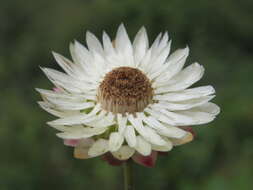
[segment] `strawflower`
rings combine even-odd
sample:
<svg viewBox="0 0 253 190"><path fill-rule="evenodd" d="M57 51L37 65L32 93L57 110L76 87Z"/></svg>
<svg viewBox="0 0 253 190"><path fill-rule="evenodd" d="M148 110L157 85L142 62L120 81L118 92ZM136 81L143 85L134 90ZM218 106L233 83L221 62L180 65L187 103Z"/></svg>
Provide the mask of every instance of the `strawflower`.
<svg viewBox="0 0 253 190"><path fill-rule="evenodd" d="M104 31L102 43L90 32L86 32L86 39L87 47L76 41L70 44L70 50L72 61L56 53L53 54L57 62L62 68L64 72L48 68L41 68L54 86L53 90L36 89L44 100L38 103L43 109L59 118L47 124L61 132L56 135L63 139L65 145L74 146L74 157L81 159L86 159L101 156L103 160L113 165L120 165L130 159L144 166L154 167L158 154L169 151L174 147L192 141L194 136L191 126L209 123L214 120L220 109L216 104L210 102L215 96L215 90L211 85L189 88L195 83L201 79L204 73L204 67L197 63L192 64L183 68L189 53L189 48L178 49L170 55L171 43L167 33L159 34L150 47L148 37L144 26L138 31L132 44L123 24L119 26L114 42Z"/></svg>

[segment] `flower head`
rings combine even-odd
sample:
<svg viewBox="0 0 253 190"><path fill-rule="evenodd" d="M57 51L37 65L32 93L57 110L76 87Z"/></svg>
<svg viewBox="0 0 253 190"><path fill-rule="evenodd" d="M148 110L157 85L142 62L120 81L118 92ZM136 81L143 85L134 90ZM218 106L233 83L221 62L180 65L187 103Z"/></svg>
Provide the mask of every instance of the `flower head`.
<svg viewBox="0 0 253 190"><path fill-rule="evenodd" d="M61 72L47 68L41 68L56 88L53 90L38 89L44 101L38 103L45 110L59 118L47 123L61 132L56 135L63 139L65 144L75 147L74 154L76 158L89 158L102 155L119 160L126 160L131 157L138 162L144 157L147 163L153 163L156 158L157 152L166 152L171 150L173 146L183 144L193 139L192 132L184 126L198 125L211 122L219 112L219 107L209 101L214 98L215 89L211 86L188 88L203 77L204 67L195 62L183 69L189 51L188 47L180 49L169 55L171 43L167 33L158 36L150 47L145 27L142 27L135 37L133 43L130 41L124 26L120 25L118 29L114 43L104 31L103 36L103 44L90 32L86 33L87 48L76 41L70 44L70 50L73 62L57 53L53 53L57 62L65 72ZM153 160L146 159L147 155Z"/></svg>

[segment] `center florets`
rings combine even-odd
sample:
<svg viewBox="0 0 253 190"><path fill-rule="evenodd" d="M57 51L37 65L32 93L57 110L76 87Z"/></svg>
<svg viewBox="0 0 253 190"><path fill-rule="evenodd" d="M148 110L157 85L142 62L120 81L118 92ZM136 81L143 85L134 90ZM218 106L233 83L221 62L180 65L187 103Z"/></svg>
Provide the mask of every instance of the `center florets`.
<svg viewBox="0 0 253 190"><path fill-rule="evenodd" d="M105 75L104 79L100 84L97 97L99 102L101 103L102 108L108 111L115 113L131 113L143 111L146 106L152 101L153 91L150 81L143 72L135 68L127 67L119 67L114 69Z"/></svg>

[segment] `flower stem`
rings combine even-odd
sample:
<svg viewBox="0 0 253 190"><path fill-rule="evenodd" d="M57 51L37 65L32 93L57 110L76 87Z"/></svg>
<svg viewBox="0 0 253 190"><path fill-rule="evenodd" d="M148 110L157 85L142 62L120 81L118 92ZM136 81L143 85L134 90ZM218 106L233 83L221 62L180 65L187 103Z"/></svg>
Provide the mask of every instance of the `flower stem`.
<svg viewBox="0 0 253 190"><path fill-rule="evenodd" d="M124 181L124 190L132 190L134 189L133 186L132 169L132 165L131 160L124 162L123 165Z"/></svg>

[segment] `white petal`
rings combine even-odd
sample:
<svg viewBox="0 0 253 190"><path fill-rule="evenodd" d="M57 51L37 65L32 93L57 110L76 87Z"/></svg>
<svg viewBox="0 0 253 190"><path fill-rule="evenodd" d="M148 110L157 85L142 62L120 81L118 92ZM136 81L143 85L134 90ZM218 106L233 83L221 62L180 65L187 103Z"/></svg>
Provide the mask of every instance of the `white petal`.
<svg viewBox="0 0 253 190"><path fill-rule="evenodd" d="M112 155L117 159L121 160L125 160L129 159L133 155L135 151L134 149L129 147L129 146L124 145L124 146L121 147L118 151L114 152L112 152Z"/></svg>
<svg viewBox="0 0 253 190"><path fill-rule="evenodd" d="M83 82L80 81L75 79L68 75L53 69L46 68L42 68L43 71L47 76L50 81L57 86L59 86L68 91L76 93L80 93L84 92L89 93L95 92L97 85L94 85Z"/></svg>
<svg viewBox="0 0 253 190"><path fill-rule="evenodd" d="M86 39L87 45L90 51L94 53L95 52L100 53L98 54L103 55L103 49L101 44L94 34L90 33L92 32L87 31L86 34Z"/></svg>
<svg viewBox="0 0 253 190"><path fill-rule="evenodd" d="M85 100L77 102L71 101L62 100L57 98L55 98L47 97L47 100L52 104L53 104L56 109L69 110L80 110L89 108L94 107L95 104L92 102L86 102Z"/></svg>
<svg viewBox="0 0 253 190"><path fill-rule="evenodd" d="M80 66L81 66L82 69L81 63L80 63L77 55L75 50L75 46L74 43L70 43L69 48L69 49L71 56L72 59L75 64L75 65Z"/></svg>
<svg viewBox="0 0 253 190"><path fill-rule="evenodd" d="M209 102L193 109L201 112L206 112L214 115L218 115L220 113L220 109L219 106L216 105L216 104Z"/></svg>
<svg viewBox="0 0 253 190"><path fill-rule="evenodd" d="M118 29L116 36L115 42L115 46L118 52L124 56L124 60L127 65L133 66L134 63L133 58L133 49L132 45L125 28L123 24L121 24Z"/></svg>
<svg viewBox="0 0 253 190"><path fill-rule="evenodd" d="M159 134L169 137L178 138L182 138L186 133L185 131L179 128L163 124L153 117L149 116L148 117L144 117L143 120L147 125L155 129Z"/></svg>
<svg viewBox="0 0 253 190"><path fill-rule="evenodd" d="M152 57L155 56L159 55L159 54L164 48L168 42L169 36L168 38L168 34L166 31L165 33L162 37L161 34L159 34L154 42L151 47L152 53Z"/></svg>
<svg viewBox="0 0 253 190"><path fill-rule="evenodd" d="M187 88L196 82L201 79L204 73L204 69L203 66L202 66L197 63L195 63L187 67L179 73L168 82L166 86L162 86L155 89L155 93L163 93L171 91L178 91L183 90Z"/></svg>
<svg viewBox="0 0 253 190"><path fill-rule="evenodd" d="M70 60L57 53L53 52L52 52L54 57L57 62L62 68L66 73L73 77L77 76L76 75L72 68L74 65Z"/></svg>
<svg viewBox="0 0 253 190"><path fill-rule="evenodd" d="M77 50L76 52L76 47L75 43L70 43L69 45L69 49L71 57L75 64L80 66L80 71L84 73L85 73L85 70L83 68L84 66L86 64L82 62L82 59L80 59L80 54L79 56ZM80 75L79 77L81 77Z"/></svg>
<svg viewBox="0 0 253 190"><path fill-rule="evenodd" d="M199 98L198 98L182 101L178 102L160 101L159 102L152 105L158 108L167 109L171 111L181 110L185 110L190 109L194 107L196 107L206 103L215 97L216 96L207 96Z"/></svg>
<svg viewBox="0 0 253 190"><path fill-rule="evenodd" d="M167 93L162 95L156 95L154 96L154 100L159 100L174 101L182 101L196 98L200 98L201 97L210 95L215 93L215 91L213 87L211 86L201 86L203 87L198 87L184 90L176 92Z"/></svg>
<svg viewBox="0 0 253 190"><path fill-rule="evenodd" d="M123 118L122 114L117 114L117 120L119 127L119 132L120 134L124 134L127 122L127 117L124 116Z"/></svg>
<svg viewBox="0 0 253 190"><path fill-rule="evenodd" d="M115 152L116 151L120 148L123 143L124 139L122 135L117 132L113 132L110 134L109 143L109 149L111 152Z"/></svg>
<svg viewBox="0 0 253 190"><path fill-rule="evenodd" d="M78 58L78 63L80 64L82 68L85 72L80 76L81 80L88 81L89 83L96 84L100 81L97 80L99 79L97 73L97 68L95 64L94 65L95 61L94 54L97 52L93 52L93 54L86 49L83 45L76 41L75 42L74 46L76 57L77 60Z"/></svg>
<svg viewBox="0 0 253 190"><path fill-rule="evenodd" d="M160 110L152 107L152 109L148 108L145 109L145 112L149 113L152 117L156 118L157 120L162 122L168 124L168 125L177 126L180 121L181 120L177 121L177 119L175 122L174 118L169 117L160 111L167 112L169 111L164 110Z"/></svg>
<svg viewBox="0 0 253 190"><path fill-rule="evenodd" d="M167 45L169 39L168 32L166 31L163 36L157 48L157 52L161 52Z"/></svg>
<svg viewBox="0 0 253 190"><path fill-rule="evenodd" d="M149 79L152 80L156 77L163 73L167 68L168 66L164 64L169 54L170 50L171 42L169 42L159 54L154 58L150 60L148 72Z"/></svg>
<svg viewBox="0 0 253 190"><path fill-rule="evenodd" d="M135 62L137 66L141 60L142 60L146 53L149 46L149 43L147 33L145 27L142 27L139 31L135 37L133 44L134 54Z"/></svg>
<svg viewBox="0 0 253 190"><path fill-rule="evenodd" d="M137 131L144 139L153 144L159 145L163 145L167 143L152 129L148 127L143 125L142 121L143 117L143 114L141 113L137 113L137 117L135 118L131 115L129 115L129 120L135 128Z"/></svg>
<svg viewBox="0 0 253 190"><path fill-rule="evenodd" d="M104 118L108 121L112 122L116 122L115 119L116 118L115 114L114 114L111 112L108 113L104 110L100 111L103 112L107 113L107 114Z"/></svg>
<svg viewBox="0 0 253 190"><path fill-rule="evenodd" d="M103 118L105 114L101 115L96 115L96 113L100 111L100 108L96 105L93 109L89 114L81 113L71 116L59 119L58 119L47 123L50 125L68 125L81 124L85 124L93 121L102 119Z"/></svg>
<svg viewBox="0 0 253 190"><path fill-rule="evenodd" d="M181 125L183 126L192 125L196 125L205 124L210 122L214 120L215 119L215 115L208 113L200 111L199 112L197 108L193 108L188 110L183 111L179 111L175 112L175 116L176 114L180 117L185 117L192 118L188 121L186 121Z"/></svg>
<svg viewBox="0 0 253 190"><path fill-rule="evenodd" d="M171 121L167 123L170 125L177 125L175 126L182 125L186 125L190 123L194 123L194 120L192 118L182 114L179 114L177 113L181 111L173 112L171 112L167 110L159 108L156 110L159 111L165 115L166 117L167 115L168 120L169 120ZM157 108L152 107L155 109Z"/></svg>
<svg viewBox="0 0 253 190"><path fill-rule="evenodd" d="M94 115L97 114L100 110L101 112L104 110L101 111L101 106L98 102L96 105L89 114L90 115Z"/></svg>
<svg viewBox="0 0 253 190"><path fill-rule="evenodd" d="M100 77L106 74L105 70L106 68L106 64L107 64L104 58L105 57L103 57L99 54L96 52L92 53L94 54L94 61L93 63L96 69L96 71L97 79L99 80L102 78Z"/></svg>
<svg viewBox="0 0 253 190"><path fill-rule="evenodd" d="M139 65L139 69L143 71L143 72L147 74L148 70L147 64L148 65L150 63L151 55L151 50L148 50L144 57L141 61Z"/></svg>
<svg viewBox="0 0 253 190"><path fill-rule="evenodd" d="M81 132L84 128L84 126L80 125L64 126L66 125L49 125L52 127L62 132L71 132L80 133L80 130ZM68 139L70 139L69 137Z"/></svg>
<svg viewBox="0 0 253 190"><path fill-rule="evenodd" d="M100 139L96 141L91 147L88 152L88 155L95 157L95 156L99 156L107 152L108 152L109 149L108 140L102 139Z"/></svg>
<svg viewBox="0 0 253 190"><path fill-rule="evenodd" d="M127 142L130 147L134 147L136 144L136 136L135 131L133 127L134 126L129 125L127 126L126 127L124 135Z"/></svg>
<svg viewBox="0 0 253 190"><path fill-rule="evenodd" d="M137 136L137 142L135 148L138 152L144 156L147 156L151 154L151 145L147 142L140 136Z"/></svg>
<svg viewBox="0 0 253 190"><path fill-rule="evenodd" d="M53 115L57 117L64 117L64 113L61 112L57 110L51 108L51 107L47 102L39 101L37 102L42 109Z"/></svg>
<svg viewBox="0 0 253 190"><path fill-rule="evenodd" d="M171 138L170 141L172 142L173 146L176 146L184 144L192 141L194 138L192 134L193 133L188 132L187 133L183 138L179 139L175 139Z"/></svg>
<svg viewBox="0 0 253 190"><path fill-rule="evenodd" d="M61 110L63 111L55 110L57 109L51 107L53 106L47 102L45 102L39 101L38 103L42 109L43 109L49 113L55 116L62 118L62 117L66 117L75 115L79 113L79 111L75 111L71 110L73 111L67 110L69 111L63 110L65 111Z"/></svg>
<svg viewBox="0 0 253 190"><path fill-rule="evenodd" d="M36 92L37 90L42 96L54 98L63 99L73 101L80 101L86 99L87 99L88 96L87 96L83 94L73 94L62 92L64 93L54 92L56 91L42 89L36 88Z"/></svg>
<svg viewBox="0 0 253 190"><path fill-rule="evenodd" d="M93 57L91 53L89 52L87 48L82 45L82 44L77 41L75 41L74 46L77 62L81 65L82 65L82 67L86 72L87 75L92 74L88 72L92 68L93 68L91 63L93 62ZM91 67L87 67L88 63L90 66Z"/></svg>
<svg viewBox="0 0 253 190"><path fill-rule="evenodd" d="M102 119L91 121L92 122L88 122L84 125L95 127L98 128L102 128L111 126L115 124L115 121L108 116L108 115L101 118L100 113L98 116L99 117ZM105 114L101 112L102 116L103 115Z"/></svg>
<svg viewBox="0 0 253 190"><path fill-rule="evenodd" d="M149 126L143 126L147 129L144 129L147 131L148 135L149 136L143 137L146 141L147 141L155 145L162 146L167 144L167 142L161 138L161 136L157 134L157 132L151 128L147 127Z"/></svg>
<svg viewBox="0 0 253 190"><path fill-rule="evenodd" d="M144 137L148 136L149 135L147 131L145 129L143 125L142 120L138 118L134 118L132 114L128 116L128 119L134 127L138 133L142 135Z"/></svg>
<svg viewBox="0 0 253 190"><path fill-rule="evenodd" d="M162 146L153 145L152 143L151 147L152 145L152 150L160 151L161 152L165 152L170 151L173 147L173 145L171 141L167 140L167 144Z"/></svg>
<svg viewBox="0 0 253 190"><path fill-rule="evenodd" d="M93 136L96 134L87 134L83 135L85 134L78 132L63 132L55 134L60 138L65 139L73 139L88 138Z"/></svg>
<svg viewBox="0 0 253 190"><path fill-rule="evenodd" d="M75 130L72 126L70 127L65 127L68 128L73 128L71 129L67 129L68 131L61 133L57 133L56 135L61 138L66 139L73 139L88 138L93 136L102 134L103 133L108 129L106 128L96 128L84 127L81 129L77 129ZM58 126L54 128L58 128L59 130L59 126Z"/></svg>
<svg viewBox="0 0 253 190"><path fill-rule="evenodd" d="M63 118L48 122L49 125L67 125L84 124L90 122L97 119L96 118L96 117L90 115L84 114L80 114L76 115L68 117Z"/></svg>
<svg viewBox="0 0 253 190"><path fill-rule="evenodd" d="M193 108L186 111L180 111L170 112L163 109L159 109L153 108L153 110L146 108L145 111L149 113L158 120L162 122L169 124L167 125L179 126L196 125L208 123L212 121L215 117L215 115L206 112L200 111L199 111L197 107L195 108Z"/></svg>
<svg viewBox="0 0 253 190"><path fill-rule="evenodd" d="M202 111L195 110L195 108L192 108L192 109L185 111L178 111L177 114L179 115L188 117L192 119L194 121L187 123L189 122L185 122L184 125L196 125L205 124L210 122L214 120L215 119L215 115L205 112L200 112Z"/></svg>
<svg viewBox="0 0 253 190"><path fill-rule="evenodd" d="M142 119L141 121L140 117L135 118L131 115L129 115L128 119L132 124L138 133L147 141L154 144L160 145L164 145L166 142L153 130L147 127L143 126Z"/></svg>
<svg viewBox="0 0 253 190"><path fill-rule="evenodd" d="M161 52L158 56L153 59L152 59L150 64L151 68L149 70L148 75L150 80L153 80L160 75L162 75L164 74L166 70L170 69L170 64L166 61L170 52L171 41L170 41Z"/></svg>
<svg viewBox="0 0 253 190"><path fill-rule="evenodd" d="M162 38L162 33L159 33L159 34L154 41L150 48L150 49L152 53L152 55L158 54L156 52L159 44L160 42L161 36Z"/></svg>
<svg viewBox="0 0 253 190"><path fill-rule="evenodd" d="M45 68L41 68L42 70L46 75L51 82L57 86L59 86L69 91L78 93L82 92L80 88L78 87L76 87L76 80L73 79L73 78L66 74L53 69Z"/></svg>
<svg viewBox="0 0 253 190"><path fill-rule="evenodd" d="M148 108L145 109L145 111L149 113L158 120L169 125L175 126L179 126L192 125L196 123L196 118L194 118L185 114L182 114L183 111L171 112L164 109L156 108L157 107L152 107L152 110Z"/></svg>
<svg viewBox="0 0 253 190"><path fill-rule="evenodd" d="M161 85L162 84L167 84L165 83L178 73L182 69L189 54L189 49L187 46L186 48L177 50L172 54L169 56L168 60L165 65L166 66L163 70L163 73L158 77L157 78L154 83L156 84L153 84L157 87Z"/></svg>
<svg viewBox="0 0 253 190"><path fill-rule="evenodd" d="M115 54L115 52L112 42L110 38L106 32L103 32L103 44L104 50L107 55L114 54Z"/></svg>

